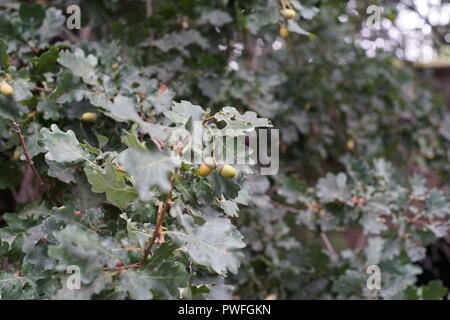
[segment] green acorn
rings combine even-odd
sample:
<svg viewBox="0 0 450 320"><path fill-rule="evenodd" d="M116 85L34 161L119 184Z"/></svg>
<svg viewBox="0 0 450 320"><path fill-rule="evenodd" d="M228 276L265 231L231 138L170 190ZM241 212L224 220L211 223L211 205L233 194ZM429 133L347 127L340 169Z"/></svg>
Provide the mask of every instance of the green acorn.
<svg viewBox="0 0 450 320"><path fill-rule="evenodd" d="M0 93L5 96L9 96L13 95L14 91L14 88L13 90L12 86L5 82L3 82L0 86Z"/></svg>
<svg viewBox="0 0 450 320"><path fill-rule="evenodd" d="M281 10L281 15L286 19L294 19L296 17L296 13L295 10L287 8Z"/></svg>
<svg viewBox="0 0 450 320"><path fill-rule="evenodd" d="M199 175L203 177L205 177L209 175L212 171L212 170L216 168L216 164L215 160L211 157L206 157L203 162L200 166L198 170Z"/></svg>
<svg viewBox="0 0 450 320"><path fill-rule="evenodd" d="M86 122L95 123L97 120L97 114L92 112L87 112L82 115L82 120Z"/></svg>
<svg viewBox="0 0 450 320"><path fill-rule="evenodd" d="M237 175L237 171L233 166L226 164L219 164L216 169L223 177L228 178L232 178L236 176Z"/></svg>

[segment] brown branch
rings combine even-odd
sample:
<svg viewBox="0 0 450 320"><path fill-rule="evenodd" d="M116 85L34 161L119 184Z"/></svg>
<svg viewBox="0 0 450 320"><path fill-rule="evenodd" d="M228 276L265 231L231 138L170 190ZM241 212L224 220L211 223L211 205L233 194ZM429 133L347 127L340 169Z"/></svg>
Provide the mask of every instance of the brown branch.
<svg viewBox="0 0 450 320"><path fill-rule="evenodd" d="M34 165L34 163L29 154L25 144L24 137L21 131L20 127L18 123L14 121L13 123L14 129L17 134L25 156L28 164L32 170L38 181L40 186L46 191L49 191L49 189L47 185L46 185L37 171Z"/></svg>
<svg viewBox="0 0 450 320"><path fill-rule="evenodd" d="M157 138L153 137L151 137L151 139L152 141L160 152L163 151L163 150L166 145L164 142Z"/></svg>
<svg viewBox="0 0 450 320"><path fill-rule="evenodd" d="M149 240L145 249L144 250L144 254L139 265L143 266L150 253L151 247L159 236L161 241L162 228L162 224L172 201L172 195L175 183L175 173L171 179L171 189L167 195L166 201L160 203L158 210L158 215L156 225L152 236Z"/></svg>
<svg viewBox="0 0 450 320"><path fill-rule="evenodd" d="M147 0L146 3L146 17L150 17L152 15L153 11L152 0Z"/></svg>
<svg viewBox="0 0 450 320"><path fill-rule="evenodd" d="M273 200L271 200L270 203L276 207L280 208L286 211L291 213L300 214L301 212L301 210L296 208L284 205Z"/></svg>
<svg viewBox="0 0 450 320"><path fill-rule="evenodd" d="M106 267L101 270L105 271L119 271L119 272L125 269L135 268L139 268L141 264L137 263L136 264L132 264L123 266L124 265L119 265L115 267Z"/></svg>
<svg viewBox="0 0 450 320"><path fill-rule="evenodd" d="M203 119L203 123L204 123L215 118L215 116L210 116L208 117L207 117Z"/></svg>
<svg viewBox="0 0 450 320"><path fill-rule="evenodd" d="M52 90L52 89L44 87L35 87L35 90L46 92L51 92Z"/></svg>
<svg viewBox="0 0 450 320"><path fill-rule="evenodd" d="M151 0L146 0L146 18L148 19L153 13L153 1ZM155 41L155 31L151 29L149 31L149 38L150 44L154 39Z"/></svg>
<svg viewBox="0 0 450 320"><path fill-rule="evenodd" d="M323 231L320 235L322 240L323 241L325 246L330 253L334 255L338 255L337 254L330 241L327 236Z"/></svg>

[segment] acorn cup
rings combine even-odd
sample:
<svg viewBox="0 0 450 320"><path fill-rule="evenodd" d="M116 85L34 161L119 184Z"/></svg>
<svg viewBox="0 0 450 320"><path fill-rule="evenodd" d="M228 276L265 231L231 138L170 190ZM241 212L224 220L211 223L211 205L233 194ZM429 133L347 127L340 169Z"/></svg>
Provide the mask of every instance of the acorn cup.
<svg viewBox="0 0 450 320"><path fill-rule="evenodd" d="M216 169L223 177L228 178L233 178L237 175L237 171L233 166L226 164L221 164L217 165Z"/></svg>

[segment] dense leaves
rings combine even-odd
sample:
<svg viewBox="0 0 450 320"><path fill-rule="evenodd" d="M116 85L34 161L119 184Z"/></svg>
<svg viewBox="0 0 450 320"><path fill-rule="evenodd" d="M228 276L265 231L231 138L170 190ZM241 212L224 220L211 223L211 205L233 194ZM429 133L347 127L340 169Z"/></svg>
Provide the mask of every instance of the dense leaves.
<svg viewBox="0 0 450 320"><path fill-rule="evenodd" d="M0 80L13 86L13 97L0 96L0 189L13 196L12 205L3 200L0 233L0 299L230 299L233 294L243 298L264 298L270 295L292 299L330 298L440 299L448 292L438 280L418 288L416 280L427 245L446 235L449 226L450 202L443 190L448 176L449 118L440 100L426 89L407 65L399 68L399 61L384 53L370 59L358 44L362 22L358 17L341 18L353 9L365 13L365 8L350 8L346 2L326 1L153 1L149 11L143 2L80 1L83 30L71 31L66 28L64 12L70 1L0 1ZM271 128L281 129L280 172L273 176L259 176L246 135ZM221 150L224 160L249 160L235 165L239 172L236 178L226 178L214 171L208 178L198 176L196 158ZM378 265L381 270L381 290L367 288L367 265ZM288 22L279 12L287 4L298 12ZM278 37L279 27L286 25L290 33L286 40ZM430 182L422 176L430 172L441 178ZM199 124L203 131L198 141L192 130ZM79 289L71 287L79 269ZM232 147L222 137L230 138L237 143ZM16 132L13 121L21 128L21 135ZM393 5L385 4L387 13ZM37 183L40 176L46 184Z"/></svg>

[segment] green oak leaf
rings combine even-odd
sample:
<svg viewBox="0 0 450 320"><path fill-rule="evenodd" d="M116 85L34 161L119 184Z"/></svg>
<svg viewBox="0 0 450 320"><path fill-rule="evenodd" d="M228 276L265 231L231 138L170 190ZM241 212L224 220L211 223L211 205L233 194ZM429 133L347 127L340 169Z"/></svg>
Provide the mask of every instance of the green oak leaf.
<svg viewBox="0 0 450 320"><path fill-rule="evenodd" d="M439 300L443 299L444 295L447 294L448 290L449 289L444 286L443 287L442 281L438 280L435 280L431 281L426 285L419 288L419 292L424 300Z"/></svg>
<svg viewBox="0 0 450 320"><path fill-rule="evenodd" d="M67 132L61 131L56 124L51 124L50 130L46 128L42 128L40 132L42 136L43 147L47 152L44 157L48 160L62 163L67 162L73 162L82 160L88 158L89 154L84 150L80 146L75 134L72 130L68 130Z"/></svg>
<svg viewBox="0 0 450 320"><path fill-rule="evenodd" d="M56 294L53 298L55 300L91 300L94 294L99 294L109 284L113 281L112 273L103 273L95 278L91 283L87 284L81 283L79 289L71 289L66 285L67 281L70 281L69 276L62 277L61 280L62 287L58 290Z"/></svg>
<svg viewBox="0 0 450 320"><path fill-rule="evenodd" d="M16 274L4 271L0 271L0 300L10 300L29 299L33 299L33 291L35 290L36 284L32 278L24 276L20 276Z"/></svg>
<svg viewBox="0 0 450 320"><path fill-rule="evenodd" d="M21 101L30 99L33 95L31 91L32 90L33 90L35 86L31 81L30 83L29 79L19 77L15 77L11 82L11 86L13 87L14 91L14 99L17 101Z"/></svg>
<svg viewBox="0 0 450 320"><path fill-rule="evenodd" d="M75 177L75 168L71 167L67 167L57 162L46 159L46 163L49 165L48 174L49 176L54 177L61 181L65 183L76 182Z"/></svg>
<svg viewBox="0 0 450 320"><path fill-rule="evenodd" d="M88 180L92 187L92 191L98 193L105 193L107 199L116 205L120 208L126 208L137 196L136 191L126 183L124 176L116 170L110 159L106 159L103 169L97 166L87 165L84 170Z"/></svg>
<svg viewBox="0 0 450 320"><path fill-rule="evenodd" d="M169 236L179 243L186 249L193 261L201 265L207 266L219 274L224 274L228 270L233 273L237 273L243 254L235 250L245 248L245 244L242 240L242 236L231 223L229 219L225 218L209 218L203 225L199 226L195 224L192 216L183 216L182 221L183 229L177 229L168 232Z"/></svg>
<svg viewBox="0 0 450 320"><path fill-rule="evenodd" d="M148 201L151 197L152 194L150 189L154 186L158 186L162 192L167 192L171 189L171 184L169 179L169 175L175 168L179 166L173 159L172 157L164 153L146 151L148 152L133 148L129 148L119 154L118 158L117 158L122 167L126 169L130 175L134 178L136 188L142 201Z"/></svg>
<svg viewBox="0 0 450 320"><path fill-rule="evenodd" d="M191 118L193 122L194 121L199 121L202 119L204 112L202 108L198 105L194 105L188 101L183 100L179 102L174 102L172 109L165 112L163 114L174 123L186 125Z"/></svg>
<svg viewBox="0 0 450 320"><path fill-rule="evenodd" d="M57 60L59 56L59 51L57 47L52 46L49 50L44 53L40 56L32 59L33 67L32 71L33 75L38 75L40 76L48 72L55 73L58 69Z"/></svg>
<svg viewBox="0 0 450 320"><path fill-rule="evenodd" d="M133 125L130 131L125 131L125 135L121 136L121 141L126 145L131 148L135 148L139 150L145 152L149 150L146 147L144 142L139 141L137 134L137 128L138 128L137 124L133 124Z"/></svg>
<svg viewBox="0 0 450 320"><path fill-rule="evenodd" d="M85 54L83 50L77 47L73 53L67 50L60 52L59 57L57 61L62 65L70 70L74 75L82 78L83 82L93 85L97 83L98 76L95 68L97 65L98 61L96 57L92 55L85 56Z"/></svg>
<svg viewBox="0 0 450 320"><path fill-rule="evenodd" d="M331 202L337 200L343 201L346 195L347 191L347 176L343 173L339 173L338 175L334 175L330 173L326 173L328 174L323 178L319 179L317 186L317 196L325 202Z"/></svg>
<svg viewBox="0 0 450 320"><path fill-rule="evenodd" d="M136 104L131 98L119 95L120 96L115 97L114 102L101 106L108 111L108 115L117 121L134 121L138 123L142 121L136 110Z"/></svg>
<svg viewBox="0 0 450 320"><path fill-rule="evenodd" d="M231 216L237 216L239 211L239 208L236 202L229 200L222 199L222 200L218 202L218 203L220 207L225 213L226 215Z"/></svg>
<svg viewBox="0 0 450 320"><path fill-rule="evenodd" d="M114 267L119 259L124 259L124 255L120 255L120 251L114 251L113 248L120 247L113 239L109 238L99 237L96 233L91 230L86 229L82 229L77 225L69 225L61 231L52 232L58 244L49 246L48 255L58 261L57 270L66 272L68 267L74 265L80 267L81 282L86 284L92 282L102 271L103 266Z"/></svg>

